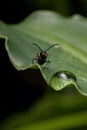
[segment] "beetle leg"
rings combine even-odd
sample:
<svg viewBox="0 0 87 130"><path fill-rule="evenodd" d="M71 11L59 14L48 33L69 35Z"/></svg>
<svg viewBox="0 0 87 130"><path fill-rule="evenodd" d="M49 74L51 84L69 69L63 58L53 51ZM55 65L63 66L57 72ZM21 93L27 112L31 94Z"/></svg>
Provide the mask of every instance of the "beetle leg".
<svg viewBox="0 0 87 130"><path fill-rule="evenodd" d="M51 62L49 61L51 60L47 60L46 63L45 67L48 71L49 70L49 66Z"/></svg>
<svg viewBox="0 0 87 130"><path fill-rule="evenodd" d="M37 57L35 57L37 56L33 57L32 62L33 65L36 60L37 62Z"/></svg>

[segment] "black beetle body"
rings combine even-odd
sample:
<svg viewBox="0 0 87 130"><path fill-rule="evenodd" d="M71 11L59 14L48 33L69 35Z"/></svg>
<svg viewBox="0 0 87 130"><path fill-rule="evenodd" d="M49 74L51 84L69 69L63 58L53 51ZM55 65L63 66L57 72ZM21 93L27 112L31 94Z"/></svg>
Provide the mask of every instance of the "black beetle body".
<svg viewBox="0 0 87 130"><path fill-rule="evenodd" d="M34 42L33 46L34 44L38 49L39 47L40 52L36 54L38 55L34 56L33 60L32 58L32 63L34 63L34 61L38 61L36 62L40 65L43 65L44 63L48 63L47 64L51 62L48 60L47 59L48 56L47 51L49 49L56 45L59 45L57 44L52 45L44 51L36 44Z"/></svg>

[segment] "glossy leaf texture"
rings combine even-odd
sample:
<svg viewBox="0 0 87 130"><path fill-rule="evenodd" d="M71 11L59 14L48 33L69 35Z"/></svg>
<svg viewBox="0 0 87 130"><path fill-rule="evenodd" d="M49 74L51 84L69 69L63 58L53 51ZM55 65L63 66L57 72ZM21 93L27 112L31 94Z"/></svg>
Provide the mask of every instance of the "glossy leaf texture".
<svg viewBox="0 0 87 130"><path fill-rule="evenodd" d="M67 86L71 86L74 85L81 94L86 95L87 95L87 19L79 15L75 15L71 17L65 17L58 14L54 12L48 11L36 11L30 15L20 23L19 24L11 25L7 25L2 22L0 22L0 37L6 39L5 46L9 57L14 67L18 70L23 70L31 68L38 68L40 69L43 76L43 77L49 86L49 83L53 89L58 90L62 89ZM47 51L48 55L48 59L51 62L48 70L46 69L44 64L40 66L40 65L35 62L35 64L32 64L32 58L40 51L34 45L33 47L33 43L36 43L43 50L45 50L50 46L54 44L58 44L58 46L55 46ZM73 74L77 81L77 82L69 78L71 81L68 83L66 79L64 79L60 82L63 82L63 85L61 87L59 81L58 82L57 89L55 89L54 85L55 83L50 84L50 81L55 73L65 70Z"/></svg>

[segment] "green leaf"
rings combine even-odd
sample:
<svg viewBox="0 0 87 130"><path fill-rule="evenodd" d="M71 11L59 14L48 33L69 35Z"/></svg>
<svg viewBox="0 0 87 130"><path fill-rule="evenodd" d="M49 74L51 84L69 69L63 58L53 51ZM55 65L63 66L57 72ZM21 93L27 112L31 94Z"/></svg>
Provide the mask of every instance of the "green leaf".
<svg viewBox="0 0 87 130"><path fill-rule="evenodd" d="M39 68L47 84L49 84L54 74L60 71L67 71L73 74L76 78L77 82L76 82L71 79L72 81L72 85L68 84L65 83L67 82L64 78L64 84L63 86L57 85L58 90L70 85L70 86L74 85L80 93L87 96L87 43L87 19L79 15L75 15L69 18L61 16L59 14L49 11L38 11L33 13L28 17L21 22L21 23L13 25L7 25L1 22L0 25L0 31L1 37L3 36L6 40L5 46L8 53L8 55L14 67L18 70L24 70L30 68ZM40 51L32 44L35 43L40 46L43 50L47 49L50 45L56 44L60 44L56 47L56 46L48 50L48 58L51 62L51 63L48 71L44 66L44 65L41 66L37 64L32 65L32 60L35 55ZM51 84L51 88L52 86L54 90L55 89L54 85Z"/></svg>

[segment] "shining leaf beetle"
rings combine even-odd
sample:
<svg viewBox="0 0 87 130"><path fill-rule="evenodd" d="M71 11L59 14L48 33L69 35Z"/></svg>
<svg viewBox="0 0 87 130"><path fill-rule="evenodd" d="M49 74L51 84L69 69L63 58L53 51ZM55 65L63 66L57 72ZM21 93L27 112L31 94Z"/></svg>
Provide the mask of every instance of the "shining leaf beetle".
<svg viewBox="0 0 87 130"><path fill-rule="evenodd" d="M36 44L34 42L33 45L35 45L40 51L41 52L37 53L37 55L33 57L32 61L32 65L33 64L35 60L39 65L44 65L42 64L47 63L47 65L51 62L48 60L47 59L48 56L47 51L54 46L59 45L57 44L52 45L49 47L44 51Z"/></svg>

